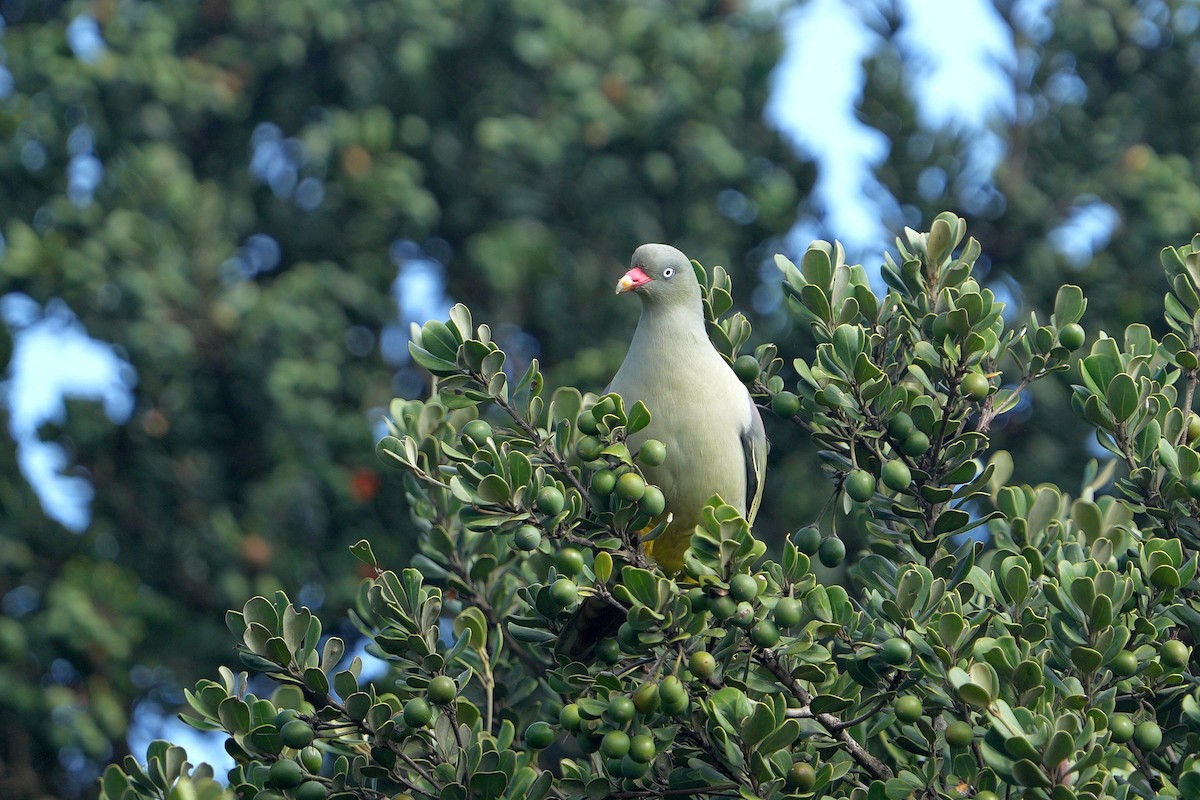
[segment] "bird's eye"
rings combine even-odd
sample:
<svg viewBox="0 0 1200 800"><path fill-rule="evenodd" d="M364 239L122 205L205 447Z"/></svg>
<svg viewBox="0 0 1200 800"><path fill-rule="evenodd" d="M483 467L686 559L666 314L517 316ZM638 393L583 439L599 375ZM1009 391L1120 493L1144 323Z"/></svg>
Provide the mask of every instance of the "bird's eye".
<svg viewBox="0 0 1200 800"><path fill-rule="evenodd" d="M664 269L662 274L664 279L668 279L672 277L674 273L674 269L669 267Z"/></svg>

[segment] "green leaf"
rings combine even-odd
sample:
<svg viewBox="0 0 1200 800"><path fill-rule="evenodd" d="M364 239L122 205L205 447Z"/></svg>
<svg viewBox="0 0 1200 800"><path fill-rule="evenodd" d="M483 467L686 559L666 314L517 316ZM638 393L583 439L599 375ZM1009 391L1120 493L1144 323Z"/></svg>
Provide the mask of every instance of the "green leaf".
<svg viewBox="0 0 1200 800"><path fill-rule="evenodd" d="M1108 385L1105 394L1106 402L1114 417L1119 422L1124 422L1136 411L1138 403L1138 390L1135 382L1129 374L1122 372L1114 376Z"/></svg>
<svg viewBox="0 0 1200 800"><path fill-rule="evenodd" d="M500 476L496 474L491 474L484 477L477 486L476 491L481 499L486 503L498 505L507 505L511 500L511 491L506 481Z"/></svg>
<svg viewBox="0 0 1200 800"><path fill-rule="evenodd" d="M378 567L378 562L375 557L370 543L365 539L360 539L355 544L350 547L351 554L360 561L372 567Z"/></svg>
<svg viewBox="0 0 1200 800"><path fill-rule="evenodd" d="M631 435L646 428L651 423L651 413L643 402L639 400L630 408L627 415L626 430L627 434Z"/></svg>

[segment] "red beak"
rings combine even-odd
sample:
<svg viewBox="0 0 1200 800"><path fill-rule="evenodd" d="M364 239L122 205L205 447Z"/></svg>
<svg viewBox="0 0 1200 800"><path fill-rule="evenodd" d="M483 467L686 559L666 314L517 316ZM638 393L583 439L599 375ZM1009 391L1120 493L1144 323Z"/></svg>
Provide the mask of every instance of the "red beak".
<svg viewBox="0 0 1200 800"><path fill-rule="evenodd" d="M645 273L641 267L632 267L620 280L617 284L616 289L617 294L633 291L652 280L652 278Z"/></svg>

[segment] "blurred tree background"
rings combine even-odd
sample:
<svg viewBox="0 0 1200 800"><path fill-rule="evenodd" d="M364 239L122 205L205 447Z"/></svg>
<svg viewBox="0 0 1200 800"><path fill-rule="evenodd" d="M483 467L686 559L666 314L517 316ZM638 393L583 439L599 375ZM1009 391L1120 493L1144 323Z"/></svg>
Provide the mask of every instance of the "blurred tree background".
<svg viewBox="0 0 1200 800"><path fill-rule="evenodd" d="M669 3L508 0L264 0L0 2L0 296L21 299L24 317L7 316L16 337L63 301L87 330L127 362L133 409L125 419L81 399L40 432L96 490L87 526L75 532L48 514L18 470L16 444L0 437L0 795L5 797L88 796L99 765L121 754L135 707L173 707L184 687L231 658L223 611L282 585L302 602L340 616L358 579L346 545L365 536L384 563L400 567L411 550L396 479L378 469L371 446L382 407L393 394L419 395L426 380L405 358L406 325L463 300L519 359L540 358L556 382L599 391L621 359L638 309L611 296L622 263L639 242L669 240L706 264L725 264L762 338L803 339L807 333L782 328L768 301L751 303L771 253L807 243L784 240L813 185L816 170L762 120L782 42L779 16L728 0ZM880 39L867 65L859 117L893 143L877 177L900 202L886 226L920 225L944 208L963 214L991 259L989 279L1027 311L1047 313L1057 284L1076 281L1088 291L1090 333L1152 318L1164 288L1153 265L1160 246L1188 240L1198 225L1200 11L1192 1L1065 0L1043 11L1001 0L995 6L1015 47L1014 114L993 121L1003 154L991 175L973 168L971 135L923 126L909 78L917 67L899 42L905 6L880 0L860 7ZM1077 474L1087 442L1068 409L1065 380L1040 389L1024 422L1002 432L1025 480ZM793 434L776 425L763 531L812 518L815 499L793 489L812 480L815 460Z"/></svg>

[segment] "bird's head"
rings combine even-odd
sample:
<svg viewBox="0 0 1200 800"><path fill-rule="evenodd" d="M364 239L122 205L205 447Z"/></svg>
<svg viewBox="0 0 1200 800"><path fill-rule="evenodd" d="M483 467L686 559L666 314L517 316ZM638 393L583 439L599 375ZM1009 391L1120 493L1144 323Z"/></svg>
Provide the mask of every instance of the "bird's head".
<svg viewBox="0 0 1200 800"><path fill-rule="evenodd" d="M617 294L633 292L640 296L645 304L695 303L699 297L699 286L692 266L686 255L674 247L663 244L644 244L636 249L632 257L630 270L621 278L616 287Z"/></svg>

